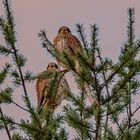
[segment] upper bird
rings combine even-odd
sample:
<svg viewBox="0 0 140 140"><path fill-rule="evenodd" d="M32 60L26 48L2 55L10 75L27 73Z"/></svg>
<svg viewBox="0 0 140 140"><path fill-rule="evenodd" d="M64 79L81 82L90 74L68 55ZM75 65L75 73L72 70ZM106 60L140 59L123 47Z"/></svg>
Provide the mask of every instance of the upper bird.
<svg viewBox="0 0 140 140"><path fill-rule="evenodd" d="M58 31L58 33L56 37L54 39L53 44L56 50L58 51L59 55L64 53L62 52L65 52L67 54L74 65L75 72L79 73L77 74L79 75L83 70L83 67L81 65L77 54L80 54L82 57L84 54L84 49L83 49L81 44L78 38L76 37L72 34L70 29L66 26L62 26ZM91 89L90 88L86 82L84 82L84 88L87 95L92 105L93 101L93 98L91 93ZM67 69L66 65L60 60L57 60L59 65L63 66L62 67ZM80 77L76 76L76 79L80 79L78 78Z"/></svg>
<svg viewBox="0 0 140 140"><path fill-rule="evenodd" d="M63 53L64 52L69 55L70 55L69 58L71 58L72 62L73 60L74 66L76 71L78 72L80 69L79 61L78 61L76 56L78 52L81 54L82 54L83 50L80 42L78 38L73 35L72 34L70 29L66 26L62 26L58 31L58 33L56 37L54 39L53 44L55 48L59 53ZM57 60L59 65L62 65L60 66L65 67L65 65L61 62L59 61L61 60Z"/></svg>

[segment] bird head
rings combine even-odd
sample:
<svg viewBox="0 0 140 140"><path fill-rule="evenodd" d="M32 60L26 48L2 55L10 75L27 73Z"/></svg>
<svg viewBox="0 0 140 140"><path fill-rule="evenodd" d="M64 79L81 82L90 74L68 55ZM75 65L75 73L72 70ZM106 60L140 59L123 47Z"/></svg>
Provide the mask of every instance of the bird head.
<svg viewBox="0 0 140 140"><path fill-rule="evenodd" d="M60 27L60 29L58 30L58 34L60 34L62 38L65 38L68 34L72 34L71 33L70 29L66 26L64 26Z"/></svg>
<svg viewBox="0 0 140 140"><path fill-rule="evenodd" d="M47 69L47 70L51 72L56 71L58 71L58 65L56 63L52 62L48 64Z"/></svg>

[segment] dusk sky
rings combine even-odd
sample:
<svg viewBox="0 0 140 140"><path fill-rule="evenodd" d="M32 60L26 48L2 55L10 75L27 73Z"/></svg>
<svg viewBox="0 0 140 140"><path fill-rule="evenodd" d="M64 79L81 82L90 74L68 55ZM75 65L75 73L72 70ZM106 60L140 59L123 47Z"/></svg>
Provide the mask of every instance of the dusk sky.
<svg viewBox="0 0 140 140"><path fill-rule="evenodd" d="M18 49L20 49L23 54L28 58L28 62L25 68L32 71L36 74L44 70L49 62L54 61L51 57L41 46L40 39L38 38L38 34L42 28L47 30L47 35L51 42L56 35L59 27L64 25L68 26L71 30L73 34L77 36L75 29L75 24L79 23L84 24L87 33L87 37L89 37L90 31L89 33L90 25L96 23L99 28L99 44L102 50L103 56L109 57L116 61L120 51L122 44L126 41L127 37L127 10L130 6L135 8L136 16L135 15L136 23L135 22L136 37L138 38L140 34L140 0L12 0L12 6L14 14L16 26L15 26L17 34L17 40L18 40L16 45ZM8 113L14 117L18 120L21 118L28 118L28 116L23 110L22 112L13 105L7 107L3 106L4 113ZM34 87L35 83L31 83L33 84L27 86L33 104L36 105L36 96ZM24 106L21 99L22 89L18 89L15 94L14 98L17 102L22 104ZM0 134L0 140L8 140L6 133L3 130ZM5 65L3 64L9 60L1 56L0 57L0 68ZM4 15L3 10L2 0L0 0L0 16ZM4 43L0 32L0 44ZM74 83L68 79L70 84Z"/></svg>

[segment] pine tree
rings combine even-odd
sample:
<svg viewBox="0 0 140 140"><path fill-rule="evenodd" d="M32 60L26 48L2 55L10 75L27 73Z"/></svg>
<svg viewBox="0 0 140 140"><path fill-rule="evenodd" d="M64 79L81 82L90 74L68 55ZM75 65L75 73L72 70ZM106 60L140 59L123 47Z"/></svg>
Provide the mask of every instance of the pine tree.
<svg viewBox="0 0 140 140"><path fill-rule="evenodd" d="M76 59L80 62L81 69L80 73L76 71L72 60L70 56L66 54L61 54L54 48L52 43L48 39L46 33L43 29L39 34L42 43L42 47L46 49L55 59L58 59L66 65L70 73L72 73L76 80L77 87L79 88L78 93L68 93L68 97L70 104L63 106L63 115L55 115L51 109L44 109L38 114L38 108L33 106L28 95L28 90L26 87L26 83L32 81L38 77L28 70L24 73L23 69L26 65L27 59L24 55L20 53L20 49L16 47L17 38L16 37L15 25L12 8L11 7L11 0L2 0L5 10L5 16L0 17L0 28L4 38L5 42L2 46L0 42L0 54L10 58L11 62L6 64L0 72L0 129L5 129L7 133L9 140L67 140L70 133L65 131L65 124L72 128L77 132L74 140L138 140L140 136L140 126L139 121L135 116L136 112L140 109L140 106L134 109L133 99L138 93L140 84L137 77L140 71L140 60L137 58L140 50L140 40L136 40L134 27L135 19L135 12L134 8L128 8L127 42L122 46L120 54L116 63L112 60L102 56L101 46L99 48L98 35L99 30L96 24L91 26L91 35L90 42L87 42L84 26L80 24L76 25L77 32L81 41L83 48L83 54L77 53ZM7 105L12 104L29 113L30 118L26 120L22 118L20 122L16 122L12 117L6 115L3 110L3 104ZM16 87L21 87L23 91L24 95L20 95L24 97L25 106L23 107L15 102L12 97ZM89 105L86 92L85 85L89 88L94 101L93 104ZM4 88L3 84L8 76L12 79L12 84L9 86ZM49 90L54 91L53 95L57 90L57 84L53 84ZM52 82L58 82L56 79ZM22 134L18 132L22 130Z"/></svg>

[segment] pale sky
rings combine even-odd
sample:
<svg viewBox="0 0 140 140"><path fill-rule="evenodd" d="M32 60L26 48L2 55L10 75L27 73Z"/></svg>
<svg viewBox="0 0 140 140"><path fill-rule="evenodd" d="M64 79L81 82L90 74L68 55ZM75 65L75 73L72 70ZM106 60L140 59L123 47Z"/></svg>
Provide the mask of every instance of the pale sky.
<svg viewBox="0 0 140 140"><path fill-rule="evenodd" d="M89 29L90 25L96 23L98 26L100 31L99 33L100 45L102 52L104 56L110 57L114 60L116 60L120 51L120 47L126 40L127 12L127 8L131 7L135 7L136 17L136 21L135 25L136 33L136 37L139 37L140 33L140 0L12 0L13 9L15 18L17 35L18 43L17 41L17 46L27 57L29 61L28 62L26 68L36 73L43 71L46 68L47 64L53 60L44 49L41 48L40 40L37 35L40 31L40 30L45 28L47 30L48 38L52 41L54 37L55 37L60 26L65 25L69 27L74 35L77 35L75 31L75 24L79 23L84 24L87 32L89 35ZM26 113L19 110L14 106L4 107L4 112L9 114L16 117L18 121L21 117L27 117ZM36 102L36 96L34 87L34 83L28 86L28 90L32 99L32 102L35 106ZM20 97L22 93L22 89L18 89L15 94L14 98L17 102L22 103ZM8 140L7 136L4 130L0 135L0 140ZM1 56L0 57L0 63L0 69L4 64L8 60ZM2 0L0 0L0 17L3 13ZM3 40L0 33L0 44Z"/></svg>

